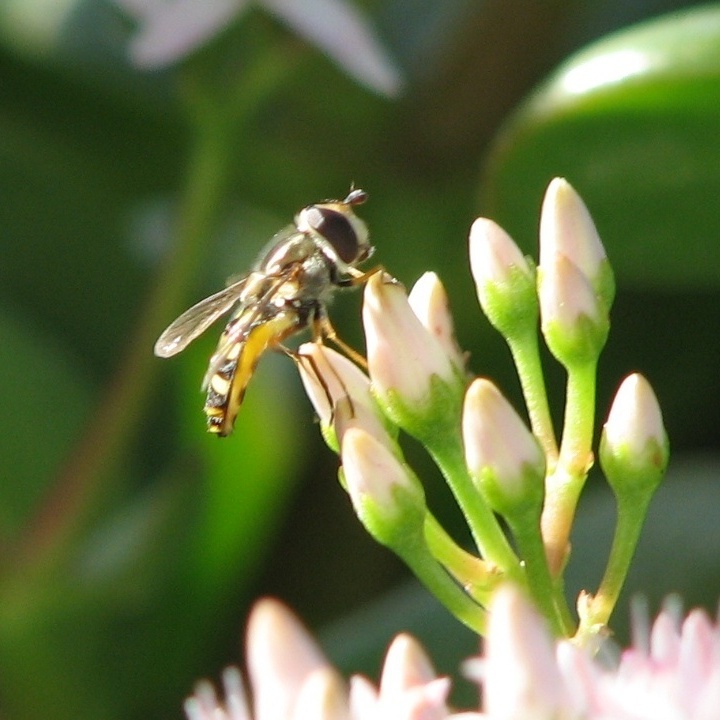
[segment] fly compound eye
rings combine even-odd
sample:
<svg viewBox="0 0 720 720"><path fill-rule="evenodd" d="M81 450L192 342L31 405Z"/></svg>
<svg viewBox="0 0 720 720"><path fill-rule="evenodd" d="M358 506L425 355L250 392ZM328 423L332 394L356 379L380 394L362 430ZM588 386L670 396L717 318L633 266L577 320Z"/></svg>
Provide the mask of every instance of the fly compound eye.
<svg viewBox="0 0 720 720"><path fill-rule="evenodd" d="M348 217L344 214L326 207L316 206L311 206L305 210L305 219L309 226L329 243L342 261L347 264L355 263L359 250L359 244L357 234Z"/></svg>

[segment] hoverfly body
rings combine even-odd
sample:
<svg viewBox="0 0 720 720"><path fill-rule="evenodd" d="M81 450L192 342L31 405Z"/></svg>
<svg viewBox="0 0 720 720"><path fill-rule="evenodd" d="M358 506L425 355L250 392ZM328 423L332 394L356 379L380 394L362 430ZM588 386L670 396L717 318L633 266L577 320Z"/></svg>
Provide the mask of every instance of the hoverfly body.
<svg viewBox="0 0 720 720"><path fill-rule="evenodd" d="M361 284L377 270L364 273L355 266L368 258L374 249L369 243L367 225L354 214L354 208L368 200L366 191L352 188L344 200L330 200L304 207L294 218L294 224L289 225L274 236L250 273L238 280L230 280L226 288L199 302L181 315L162 333L153 349L157 356L167 358L179 353L222 315L235 306L210 362L201 387L207 394L204 410L207 417L208 431L222 437L230 435L246 390L260 357L268 349L280 350L297 359L295 354L283 346L283 341L309 327L315 341L331 340L355 360L363 359L337 337L327 315L326 305L336 289Z"/></svg>

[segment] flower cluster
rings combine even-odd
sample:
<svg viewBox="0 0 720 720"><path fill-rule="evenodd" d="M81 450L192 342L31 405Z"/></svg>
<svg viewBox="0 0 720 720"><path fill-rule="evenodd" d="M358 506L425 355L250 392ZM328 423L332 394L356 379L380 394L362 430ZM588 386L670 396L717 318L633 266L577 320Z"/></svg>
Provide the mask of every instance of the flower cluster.
<svg viewBox="0 0 720 720"><path fill-rule="evenodd" d="M671 606L663 610L650 628L645 617L639 619L645 626L635 628L635 646L623 651L618 661L609 667L597 662L588 649L566 640L556 641L549 634L535 611L515 589L503 587L493 600L493 615L483 661L469 660L465 666L466 674L483 683L486 720L504 719L623 720L715 720L720 717L720 625L712 622L703 610L693 610L683 621Z"/></svg>
<svg viewBox="0 0 720 720"><path fill-rule="evenodd" d="M520 720L712 720L720 717L720 628L699 611L691 613L680 628L668 611L662 612L642 642L622 654L616 668L601 667L595 656L629 567L648 505L668 462L668 443L656 397L646 379L635 373L621 383L600 438L598 457L617 502L617 527L606 570L595 593L581 592L574 619L563 596L563 572L569 556L569 536L578 499L593 461L596 363L608 334L614 282L605 252L584 203L566 181L556 178L547 189L540 225L540 262L537 267L492 220L477 219L470 230L470 263L481 308L510 346L525 398L529 425L489 379L471 376L456 342L447 297L438 276L427 272L409 293L385 272L376 272L366 284L363 315L367 345L367 369L320 343L303 344L296 355L302 379L316 410L326 442L341 458L340 479L363 526L381 543L395 551L458 619L486 637L483 656L466 661L464 674L482 687L483 709L458 712L448 706L449 679L437 677L426 655L414 639L400 635L388 650L378 687L359 675L346 684L292 614L279 603L265 599L254 608L248 625L246 659L251 698L238 669L224 674L224 701L208 682L201 682L185 707L189 720ZM427 506L422 483L405 460L397 437L403 431L422 443L439 467L466 519L476 547L471 553L454 542ZM563 432L557 438L550 416L540 359L538 327L551 352L568 373Z"/></svg>
<svg viewBox="0 0 720 720"><path fill-rule="evenodd" d="M664 473L668 458L668 443L657 401L647 380L634 373L621 384L600 439L598 459L618 502L618 524L606 571L595 593L582 592L575 620L563 595L563 572L569 557L569 538L577 503L593 461L596 367L609 330L609 314L614 295L613 274L592 218L579 196L565 180L555 179L547 189L540 220L540 263L536 266L495 222L481 217L472 224L469 240L470 265L482 310L509 344L524 394L530 427L489 378L472 378L455 338L446 294L437 275L426 272L408 295L400 282L380 271L366 283L363 311L367 350L367 372L323 344L308 343L299 349L299 365L304 383L318 414L326 443L342 457L341 480L362 523L374 538L397 553L421 580L461 621L482 634L486 629L488 601L499 584L508 579L527 592L556 634L590 644L606 625L624 581L649 502ZM476 548L469 553L453 541L426 504L422 483L405 461L397 437L400 430L419 440L436 462L465 517ZM563 431L557 437L550 415L539 349L540 335L568 375Z"/></svg>
<svg viewBox="0 0 720 720"><path fill-rule="evenodd" d="M363 676L355 676L346 684L296 618L277 601L263 600L253 610L248 624L246 658L252 695L250 702L240 671L231 667L223 673L224 700L220 700L210 683L202 681L184 706L189 720L516 720L716 720L720 715L720 627L701 610L692 611L681 624L670 610L664 610L646 632L636 632L640 639L635 646L623 652L616 666L604 667L594 660L589 650L566 640L556 640L532 606L515 586L502 586L493 598L484 656L465 661L465 675L482 686L483 711L457 712L448 706L449 679L438 678L421 646L407 634L396 637L387 652L378 688Z"/></svg>

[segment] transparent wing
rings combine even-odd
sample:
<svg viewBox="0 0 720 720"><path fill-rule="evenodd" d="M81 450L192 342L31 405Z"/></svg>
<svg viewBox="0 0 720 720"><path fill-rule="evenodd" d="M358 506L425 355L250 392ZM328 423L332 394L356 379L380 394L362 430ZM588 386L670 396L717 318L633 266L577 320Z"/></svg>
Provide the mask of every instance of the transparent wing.
<svg viewBox="0 0 720 720"><path fill-rule="evenodd" d="M244 277L213 295L202 300L193 306L177 318L161 335L155 344L154 351L156 356L164 358L170 357L180 352L191 342L201 334L222 315L226 313L238 299L248 278Z"/></svg>
<svg viewBox="0 0 720 720"><path fill-rule="evenodd" d="M268 309L273 297L281 286L294 274L294 267L289 267L282 274L275 277L262 295L250 306L244 308L238 316L231 318L220 339L216 350L211 358L201 387L205 389L213 376L225 362L227 357L231 350L236 344L245 340L252 329L259 324L263 324L268 314ZM270 311L269 316L273 317L281 311L279 307L275 312Z"/></svg>

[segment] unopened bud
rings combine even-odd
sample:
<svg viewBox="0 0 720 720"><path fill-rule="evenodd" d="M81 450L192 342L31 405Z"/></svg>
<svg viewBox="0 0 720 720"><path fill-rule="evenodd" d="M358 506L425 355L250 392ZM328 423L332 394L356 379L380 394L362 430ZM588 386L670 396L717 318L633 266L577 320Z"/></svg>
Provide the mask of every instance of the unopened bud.
<svg viewBox="0 0 720 720"><path fill-rule="evenodd" d="M641 375L636 373L629 376L622 383L615 397L601 437L600 452L600 462L609 482L615 491L641 492L654 491L664 475L669 457L669 443L663 423L659 404L649 382Z"/></svg>
<svg viewBox="0 0 720 720"><path fill-rule="evenodd" d="M493 221L479 217L470 228L469 251L471 268L479 301L484 312L493 326L506 337L512 337L536 331L538 312L538 303L534 270L510 236Z"/></svg>
<svg viewBox="0 0 720 720"><path fill-rule="evenodd" d="M489 504L496 512L513 519L528 509L535 509L539 513L544 494L545 457L536 438L532 435L510 404L489 380L480 378L474 381L467 391L463 411L463 436L467 466L473 480Z"/></svg>

